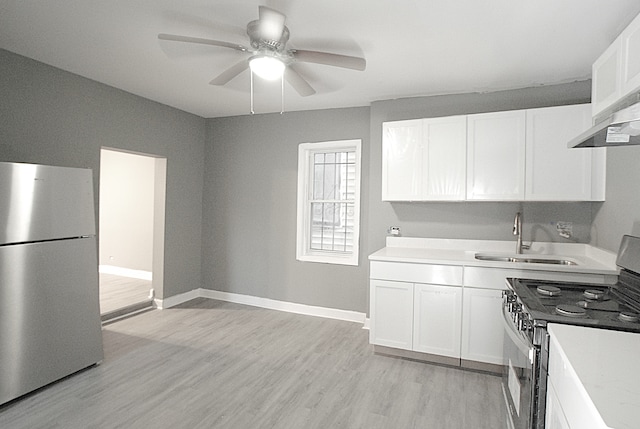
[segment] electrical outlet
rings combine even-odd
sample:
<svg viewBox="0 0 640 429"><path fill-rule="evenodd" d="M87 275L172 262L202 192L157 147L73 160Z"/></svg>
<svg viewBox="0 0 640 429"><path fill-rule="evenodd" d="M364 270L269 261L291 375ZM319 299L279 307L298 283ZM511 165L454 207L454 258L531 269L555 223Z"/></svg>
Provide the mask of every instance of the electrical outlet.
<svg viewBox="0 0 640 429"><path fill-rule="evenodd" d="M400 227L394 226L390 226L392 227L389 227L387 232L392 236L400 236Z"/></svg>
<svg viewBox="0 0 640 429"><path fill-rule="evenodd" d="M564 238L568 238L567 239L572 237L572 222L562 221L557 221L556 224L556 229L559 235Z"/></svg>

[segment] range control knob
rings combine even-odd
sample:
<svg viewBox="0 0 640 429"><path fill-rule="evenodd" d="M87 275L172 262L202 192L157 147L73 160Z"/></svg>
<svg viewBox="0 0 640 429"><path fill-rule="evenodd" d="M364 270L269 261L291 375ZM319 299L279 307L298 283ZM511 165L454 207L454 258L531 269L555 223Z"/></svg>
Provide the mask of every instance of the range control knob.
<svg viewBox="0 0 640 429"><path fill-rule="evenodd" d="M508 304L509 303L515 302L517 298L516 297L513 291L509 290L503 290L502 292L503 302Z"/></svg>
<svg viewBox="0 0 640 429"><path fill-rule="evenodd" d="M519 331L525 331L526 329L527 318L525 314L523 313L519 313L517 319L516 324L517 322L517 327Z"/></svg>
<svg viewBox="0 0 640 429"><path fill-rule="evenodd" d="M523 331L529 331L533 326L532 321L530 317L527 313L521 312L523 313L519 313L517 324L518 330Z"/></svg>

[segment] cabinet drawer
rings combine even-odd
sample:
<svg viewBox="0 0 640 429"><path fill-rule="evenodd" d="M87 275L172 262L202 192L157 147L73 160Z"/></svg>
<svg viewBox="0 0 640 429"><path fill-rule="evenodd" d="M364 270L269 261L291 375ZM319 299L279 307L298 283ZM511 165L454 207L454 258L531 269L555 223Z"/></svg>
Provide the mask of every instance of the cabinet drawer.
<svg viewBox="0 0 640 429"><path fill-rule="evenodd" d="M535 270L511 269L472 267L464 267L464 287L471 287L493 289L505 289L505 279L509 277L532 279L557 281L596 283L605 283L605 276L597 274L573 273Z"/></svg>
<svg viewBox="0 0 640 429"><path fill-rule="evenodd" d="M445 265L386 262L372 261L370 265L370 278L374 279L436 284L447 285L462 285L463 270L462 266Z"/></svg>

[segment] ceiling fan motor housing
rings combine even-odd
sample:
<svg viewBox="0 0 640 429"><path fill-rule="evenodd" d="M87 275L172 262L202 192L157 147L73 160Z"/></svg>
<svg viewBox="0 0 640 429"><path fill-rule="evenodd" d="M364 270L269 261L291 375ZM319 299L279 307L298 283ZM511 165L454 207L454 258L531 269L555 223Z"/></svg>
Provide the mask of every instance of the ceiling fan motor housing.
<svg viewBox="0 0 640 429"><path fill-rule="evenodd" d="M253 48L257 50L270 50L280 52L284 51L285 46L288 41L290 33L288 28L284 26L281 34L278 40L271 38L263 37L261 25L261 20L253 20L247 26L247 33L250 39L250 43Z"/></svg>

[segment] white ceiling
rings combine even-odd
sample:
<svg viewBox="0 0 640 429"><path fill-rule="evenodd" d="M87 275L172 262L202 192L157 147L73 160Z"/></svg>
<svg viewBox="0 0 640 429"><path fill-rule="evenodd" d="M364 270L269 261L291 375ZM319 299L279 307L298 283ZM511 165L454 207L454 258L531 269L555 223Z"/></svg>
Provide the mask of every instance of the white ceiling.
<svg viewBox="0 0 640 429"><path fill-rule="evenodd" d="M285 111L364 106L378 100L437 94L487 91L559 83L590 78L592 63L640 11L640 0L267 0L260 1L240 0L0 0L0 47L5 49L155 101L207 118L248 114L250 106L249 71L244 72L223 87L210 86L208 81L247 55L230 49L157 40L158 32L216 39L247 45L246 24L258 16L258 5L262 4L286 13L291 36L287 47L361 56L367 59L367 70L362 72L312 64L302 64L298 68L317 91L316 95L301 97L285 83ZM255 79L255 113L280 111L280 82L267 85Z"/></svg>

